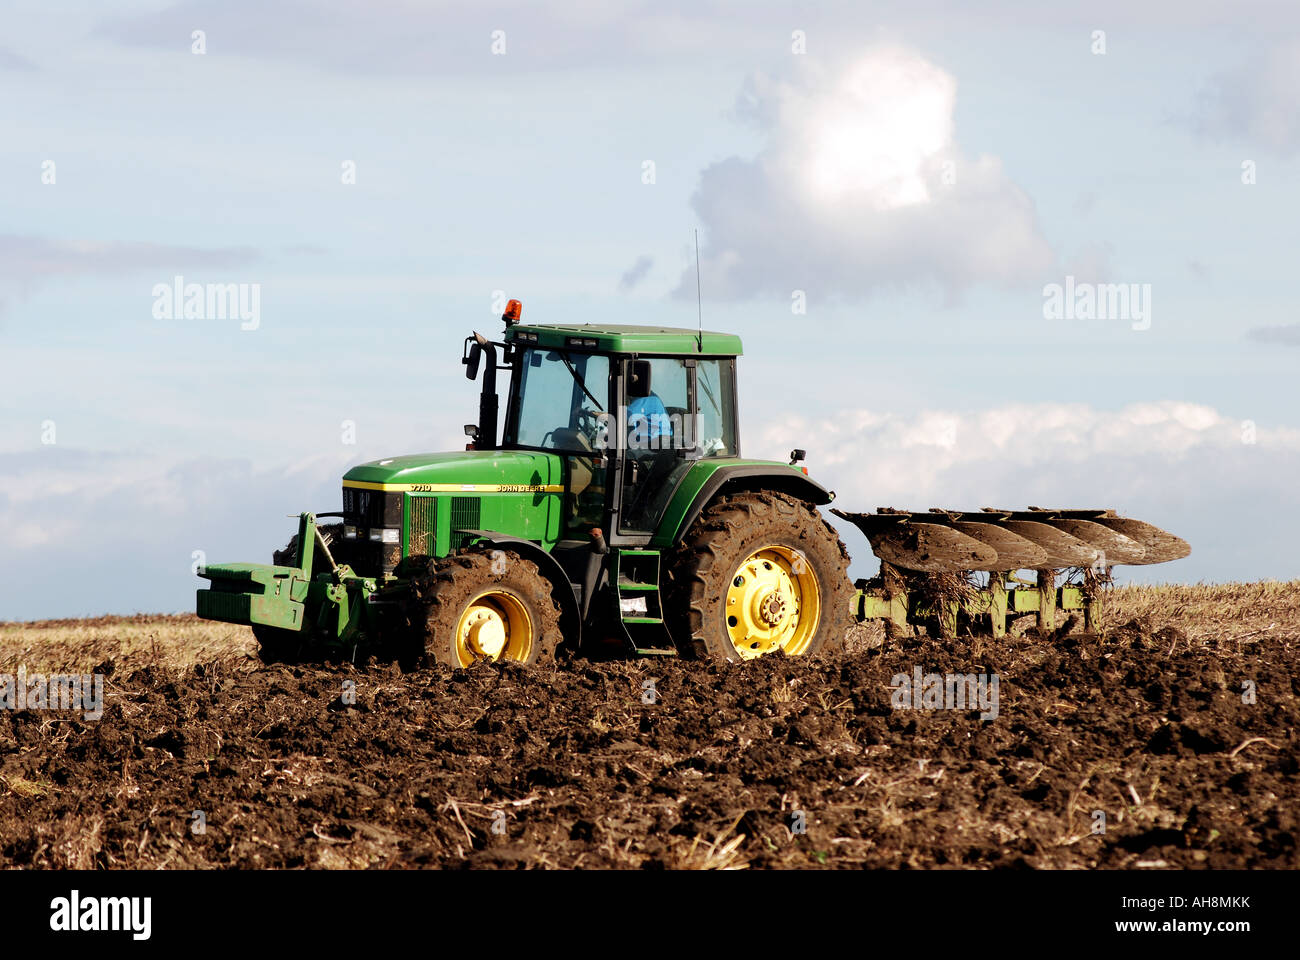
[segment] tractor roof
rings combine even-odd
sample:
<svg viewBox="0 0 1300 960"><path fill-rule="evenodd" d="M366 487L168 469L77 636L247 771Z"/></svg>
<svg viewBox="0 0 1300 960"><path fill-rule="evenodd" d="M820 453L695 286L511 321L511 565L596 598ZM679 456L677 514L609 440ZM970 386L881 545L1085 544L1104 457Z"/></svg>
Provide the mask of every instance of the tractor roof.
<svg viewBox="0 0 1300 960"><path fill-rule="evenodd" d="M658 354L711 355L737 356L743 352L740 337L734 334L685 328L629 325L543 325L517 324L506 331L505 339L553 348L570 348L600 352L654 355Z"/></svg>

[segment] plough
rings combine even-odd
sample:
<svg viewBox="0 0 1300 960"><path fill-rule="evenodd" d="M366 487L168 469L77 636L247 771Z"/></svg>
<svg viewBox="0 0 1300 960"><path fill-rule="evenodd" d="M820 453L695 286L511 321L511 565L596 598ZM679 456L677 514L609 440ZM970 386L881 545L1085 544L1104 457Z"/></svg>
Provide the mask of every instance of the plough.
<svg viewBox="0 0 1300 960"><path fill-rule="evenodd" d="M1033 506L1024 511L987 508L975 513L933 508L924 514L882 507L875 513L831 512L855 525L864 533L882 564L878 577L858 582L853 611L857 620L883 620L889 636L906 635L914 625L923 625L944 637L955 637L960 627L1003 637L1013 619L1033 613L1041 631L1056 630L1056 612L1082 611L1086 631L1099 630L1103 588L1115 564L1145 565L1179 559L1191 553L1187 542L1157 527L1101 509L1050 510ZM1033 581L1017 576L1021 570L1034 571ZM1060 572L1065 570L1065 582L1057 586Z"/></svg>

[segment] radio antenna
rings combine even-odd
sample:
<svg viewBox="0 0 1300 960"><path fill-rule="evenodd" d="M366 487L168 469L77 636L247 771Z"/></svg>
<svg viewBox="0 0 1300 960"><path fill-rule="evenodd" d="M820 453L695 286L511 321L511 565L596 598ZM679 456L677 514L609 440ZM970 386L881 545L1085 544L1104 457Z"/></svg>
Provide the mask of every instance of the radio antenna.
<svg viewBox="0 0 1300 960"><path fill-rule="evenodd" d="M697 352L702 352L702 300L700 278L699 249L698 236L698 227L694 229L695 253L697 276L697 321L698 325L697 346Z"/></svg>

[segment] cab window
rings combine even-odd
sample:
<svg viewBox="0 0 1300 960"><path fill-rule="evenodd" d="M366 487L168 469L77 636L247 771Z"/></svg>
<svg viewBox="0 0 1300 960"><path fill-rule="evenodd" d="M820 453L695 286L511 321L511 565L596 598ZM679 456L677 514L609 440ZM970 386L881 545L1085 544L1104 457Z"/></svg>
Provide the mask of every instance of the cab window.
<svg viewBox="0 0 1300 960"><path fill-rule="evenodd" d="M609 362L606 356L581 354L555 350L529 349L522 354L511 434L506 438L510 443L521 446L560 450L590 450L599 445L602 431L600 415L607 411L609 388Z"/></svg>
<svg viewBox="0 0 1300 960"><path fill-rule="evenodd" d="M696 456L704 458L736 455L733 362L729 359L700 359L696 366L696 397L698 415L695 426L696 438Z"/></svg>

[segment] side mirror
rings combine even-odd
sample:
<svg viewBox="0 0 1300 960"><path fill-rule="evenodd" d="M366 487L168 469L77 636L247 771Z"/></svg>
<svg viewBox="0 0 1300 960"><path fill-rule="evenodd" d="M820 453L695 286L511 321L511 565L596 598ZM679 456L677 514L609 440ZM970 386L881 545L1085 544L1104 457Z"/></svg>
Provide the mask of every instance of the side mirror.
<svg viewBox="0 0 1300 960"><path fill-rule="evenodd" d="M476 342L470 344L468 355L461 360L466 366L466 375L467 379L472 381L477 379L479 371L480 362L482 354L482 347Z"/></svg>
<svg viewBox="0 0 1300 960"><path fill-rule="evenodd" d="M644 398L651 395L651 364L649 360L640 359L631 361L629 368L629 381L627 387L627 394L630 399Z"/></svg>

